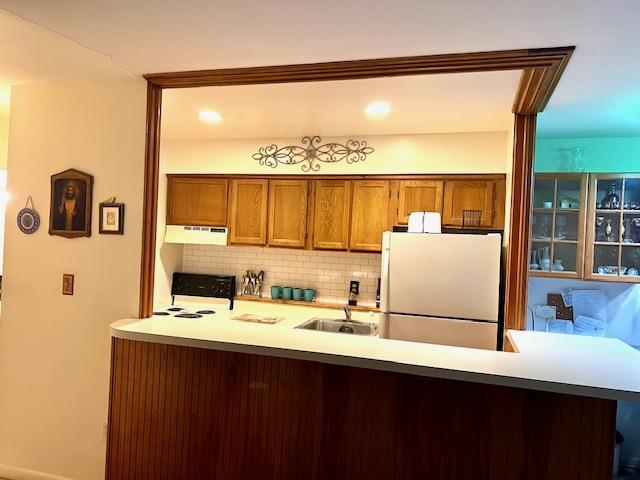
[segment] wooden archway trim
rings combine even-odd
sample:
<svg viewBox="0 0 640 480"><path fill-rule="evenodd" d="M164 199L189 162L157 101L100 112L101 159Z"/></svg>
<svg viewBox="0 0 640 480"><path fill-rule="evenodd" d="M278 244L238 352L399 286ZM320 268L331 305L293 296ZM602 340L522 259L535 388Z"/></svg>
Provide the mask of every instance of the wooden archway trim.
<svg viewBox="0 0 640 480"><path fill-rule="evenodd" d="M514 141L509 244L507 255L507 272L505 296L505 328L521 330L526 330L527 296L530 249L529 243L533 177L533 168L535 149L536 115L523 115L516 113L514 121Z"/></svg>
<svg viewBox="0 0 640 480"><path fill-rule="evenodd" d="M145 75L148 85L144 210L140 289L139 316L145 318L152 314L156 244L161 102L162 88L179 88L358 79L393 76L516 70L523 71L513 106L515 117L511 221L507 265L505 327L523 329L526 309L529 221L531 206L531 190L536 114L543 110L552 94L572 54L574 47L529 49L419 56L289 65L161 73Z"/></svg>

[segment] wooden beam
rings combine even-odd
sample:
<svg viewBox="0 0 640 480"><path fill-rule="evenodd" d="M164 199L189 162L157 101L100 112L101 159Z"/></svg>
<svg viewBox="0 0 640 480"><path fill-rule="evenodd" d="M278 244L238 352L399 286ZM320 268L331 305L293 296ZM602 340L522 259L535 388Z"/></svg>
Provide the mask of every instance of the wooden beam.
<svg viewBox="0 0 640 480"><path fill-rule="evenodd" d="M517 91L512 110L514 113L518 113L522 115L528 115L535 114L540 110L541 104L542 87L548 74L548 68L528 68L523 71Z"/></svg>
<svg viewBox="0 0 640 480"><path fill-rule="evenodd" d="M151 316L153 305L154 279L156 247L159 162L161 110L162 89L148 82L147 95L147 113L146 136L144 200L142 245L140 286L139 315L142 319Z"/></svg>
<svg viewBox="0 0 640 480"><path fill-rule="evenodd" d="M318 63L191 71L158 73L143 75L146 80L161 88L175 88L295 82L341 80L410 75L463 73L490 71L519 70L527 68L546 68L558 78L550 81L549 86L556 84L562 71L557 66L566 64L575 47L559 47L557 48L527 49L449 54L371 59Z"/></svg>
<svg viewBox="0 0 640 480"><path fill-rule="evenodd" d="M515 329L522 330L526 329L527 296L528 278L530 224L531 211L536 122L536 115L525 115L515 114L512 184L509 241L507 259L507 271L505 301L505 329Z"/></svg>

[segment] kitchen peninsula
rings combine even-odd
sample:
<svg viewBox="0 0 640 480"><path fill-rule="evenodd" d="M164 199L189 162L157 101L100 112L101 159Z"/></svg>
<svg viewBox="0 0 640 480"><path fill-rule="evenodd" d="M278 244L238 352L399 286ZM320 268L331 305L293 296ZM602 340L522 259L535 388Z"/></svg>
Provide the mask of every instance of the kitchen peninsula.
<svg viewBox="0 0 640 480"><path fill-rule="evenodd" d="M313 478L465 478L473 473L474 478L610 478L617 399L640 400L640 354L619 340L509 331L508 337L516 353L472 349L303 330L295 327L314 317L339 318L339 311L238 301L234 311L218 311L215 318L183 319L154 316L147 319L119 321L111 326L113 347L107 478L258 478ZM258 324L231 319L242 314L280 316L285 318L276 324ZM354 312L354 318L368 323L371 319L366 312ZM509 456L504 454L505 441L510 445Z"/></svg>

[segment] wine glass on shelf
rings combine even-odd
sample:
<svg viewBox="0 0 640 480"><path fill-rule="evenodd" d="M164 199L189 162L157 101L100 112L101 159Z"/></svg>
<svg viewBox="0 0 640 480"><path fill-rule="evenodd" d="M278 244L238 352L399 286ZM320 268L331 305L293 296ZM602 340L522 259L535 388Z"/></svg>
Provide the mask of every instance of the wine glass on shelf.
<svg viewBox="0 0 640 480"><path fill-rule="evenodd" d="M555 240L563 240L566 238L566 234L565 229L567 225L567 217L563 215L556 215L556 223Z"/></svg>

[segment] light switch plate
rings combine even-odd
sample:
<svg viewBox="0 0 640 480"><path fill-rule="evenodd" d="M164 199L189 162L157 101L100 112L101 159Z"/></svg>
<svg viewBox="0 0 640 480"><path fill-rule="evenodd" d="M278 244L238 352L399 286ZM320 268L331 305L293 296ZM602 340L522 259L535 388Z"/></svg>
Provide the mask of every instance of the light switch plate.
<svg viewBox="0 0 640 480"><path fill-rule="evenodd" d="M74 275L72 274L63 274L63 280L62 291L63 295L74 295Z"/></svg>

